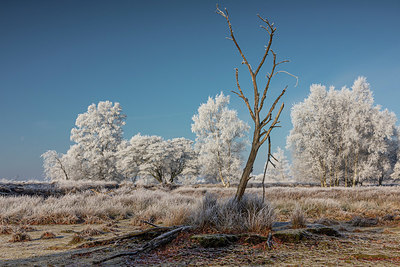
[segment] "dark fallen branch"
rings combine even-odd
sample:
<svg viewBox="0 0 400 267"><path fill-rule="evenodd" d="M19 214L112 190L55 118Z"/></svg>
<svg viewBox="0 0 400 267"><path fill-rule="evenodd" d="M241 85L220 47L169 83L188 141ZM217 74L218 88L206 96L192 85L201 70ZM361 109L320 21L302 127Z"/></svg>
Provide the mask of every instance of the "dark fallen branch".
<svg viewBox="0 0 400 267"><path fill-rule="evenodd" d="M151 228L141 231L137 231L107 239L87 242L76 247L77 248L88 248L107 245L130 239L141 239L148 240L160 235L161 234L176 228L168 227L158 227L156 228Z"/></svg>
<svg viewBox="0 0 400 267"><path fill-rule="evenodd" d="M161 227L159 226L154 224L148 221L142 220L141 221L141 222L152 226L157 228Z"/></svg>
<svg viewBox="0 0 400 267"><path fill-rule="evenodd" d="M180 226L157 237L146 243L146 244L136 251L132 252L121 253L98 261L94 261L93 264L98 264L117 258L127 256L133 256L137 255L141 253L150 251L158 247L169 243L174 240L181 231L185 231L190 229L193 227L189 226Z"/></svg>

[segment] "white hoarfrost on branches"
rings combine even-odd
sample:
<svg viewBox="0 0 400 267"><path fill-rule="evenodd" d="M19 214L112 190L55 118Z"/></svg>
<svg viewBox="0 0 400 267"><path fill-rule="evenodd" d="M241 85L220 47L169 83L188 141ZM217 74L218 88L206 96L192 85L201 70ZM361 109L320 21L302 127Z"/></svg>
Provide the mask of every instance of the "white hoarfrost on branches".
<svg viewBox="0 0 400 267"><path fill-rule="evenodd" d="M97 106L93 104L89 106L87 112L79 115L76 120L76 128L71 129L71 141L75 142L82 152L82 159L85 164L86 179L97 180L122 180L121 176L118 172L116 167L117 159L116 155L118 148L122 141L123 132L122 127L125 123L126 116L122 114L122 110L119 103L113 103L108 100L103 102L99 102Z"/></svg>
<svg viewBox="0 0 400 267"><path fill-rule="evenodd" d="M90 105L87 112L79 115L76 121L76 127L71 130L71 138L76 144L72 145L66 154L59 154L55 151L50 150L42 155L45 175L52 180L96 180L115 181L130 180L134 182L140 177L146 177L151 176L161 183L171 183L180 178L184 182L186 178L190 178L197 173L197 155L193 148L193 141L183 138L178 138L166 140L158 136L144 136L137 134L128 141L123 139L122 127L125 123L126 116L122 112L120 105L105 101Z"/></svg>
<svg viewBox="0 0 400 267"><path fill-rule="evenodd" d="M237 181L240 177L241 163L241 159L240 155L244 148L246 143L243 139L246 133L249 129L248 125L237 117L237 112L228 108L229 100L229 96L224 96L222 92L214 98L209 97L207 103L201 104L198 110L198 114L193 116L192 132L196 134L196 140L195 149L199 154L198 162L201 167L201 172L205 177L207 181L212 182L220 181L225 186L229 186L232 181Z"/></svg>
<svg viewBox="0 0 400 267"><path fill-rule="evenodd" d="M58 153L54 150L48 150L48 151L42 154L41 156L43 159L43 165L45 176L51 180L56 180L60 179L69 180L69 177L67 171L67 164L65 155L60 154Z"/></svg>
<svg viewBox="0 0 400 267"><path fill-rule="evenodd" d="M192 147L193 141L183 138L176 138L168 140L164 140L160 137L148 137L149 144L147 146L143 154L143 159L142 163L139 167L140 172L144 175L149 175L154 178L160 183L172 183L181 176L189 176L197 174L196 155Z"/></svg>
<svg viewBox="0 0 400 267"><path fill-rule="evenodd" d="M70 147L69 151L64 155L60 155L53 151L49 151L43 154L45 173L47 177L53 180L60 180L64 179L77 180L87 179L92 180L120 181L123 178L117 170L117 152L122 140L122 127L125 123L125 117L118 102L114 104L110 101L98 102L98 105L93 104L89 106L87 112L79 115L76 120L76 128L71 129L71 141L77 143Z"/></svg>
<svg viewBox="0 0 400 267"><path fill-rule="evenodd" d="M142 136L141 134L137 134L128 141L123 141L120 146L118 153L118 158L117 167L119 171L123 176L132 181L135 182L140 174L141 168L143 168L142 165L147 157L148 147L152 144L163 141L161 137L157 136Z"/></svg>
<svg viewBox="0 0 400 267"><path fill-rule="evenodd" d="M396 118L395 114L381 109L380 106L374 106L374 100L369 85L364 77L358 77L351 89L345 87L340 90L336 90L332 87L327 90L325 86L313 84L310 89L310 95L304 101L293 106L291 114L293 127L287 139L287 145L292 150L293 158L293 167L296 177L308 180L312 179L320 182L321 186L356 185L366 181L381 184L383 180L389 178L397 158L397 149Z"/></svg>

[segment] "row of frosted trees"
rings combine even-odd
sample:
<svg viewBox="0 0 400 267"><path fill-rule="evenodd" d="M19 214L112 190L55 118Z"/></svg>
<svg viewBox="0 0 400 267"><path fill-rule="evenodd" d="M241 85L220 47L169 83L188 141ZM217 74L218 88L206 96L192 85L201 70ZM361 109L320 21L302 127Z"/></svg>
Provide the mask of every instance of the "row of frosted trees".
<svg viewBox="0 0 400 267"><path fill-rule="evenodd" d="M207 102L199 107L198 114L193 116L192 131L197 135L196 142L183 138L177 138L166 140L159 136L145 136L138 134L127 140L123 140L123 128L126 117L123 113L119 103L112 103L108 101L90 105L85 113L78 115L76 122L76 127L71 130L71 139L74 143L64 155L51 149L42 155L45 175L51 180L87 180L120 181L127 180L136 181L140 178L150 178L159 183L188 182L195 182L200 174L208 182L220 182L225 186L229 186L232 181L240 176L241 154L245 146L245 133L249 128L247 124L237 118L237 112L228 108L229 98L221 93L214 98L209 98Z"/></svg>
<svg viewBox="0 0 400 267"><path fill-rule="evenodd" d="M247 145L246 136L249 126L238 118L236 111L228 108L230 98L221 93L200 106L191 126L192 132L196 134L196 142L183 138L177 138L166 140L159 136L145 136L138 134L127 140L123 139L123 127L126 117L123 113L119 104L107 101L90 105L86 113L77 116L76 127L71 130L71 139L74 143L64 155L51 150L43 154L45 175L52 180L79 180L83 179L113 181L148 179L161 183L171 183L175 182L192 183L198 181L198 176L203 177L206 182L221 183L226 187L239 180L242 168L241 154ZM287 148L292 152L292 165L290 165L282 149L278 148L272 155L270 166L266 173L266 182L289 182L294 180L319 183L323 186L352 186L370 183L381 185L385 181L394 180L400 178L399 141L395 115L375 105L372 93L369 85L364 77L359 77L351 88L344 87L340 90L319 85L311 85L309 96L303 101L293 106L291 113L293 128L287 138ZM263 181L264 175L252 175L255 181Z"/></svg>

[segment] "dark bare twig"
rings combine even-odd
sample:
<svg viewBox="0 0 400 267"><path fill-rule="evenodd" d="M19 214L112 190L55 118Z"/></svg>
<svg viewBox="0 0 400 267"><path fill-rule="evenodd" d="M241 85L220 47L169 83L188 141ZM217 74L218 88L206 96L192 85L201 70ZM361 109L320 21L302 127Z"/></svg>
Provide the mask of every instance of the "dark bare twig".
<svg viewBox="0 0 400 267"><path fill-rule="evenodd" d="M154 224L148 221L142 220L141 221L141 222L152 226L157 228L161 227L159 226Z"/></svg>
<svg viewBox="0 0 400 267"><path fill-rule="evenodd" d="M264 170L262 183L263 193L263 203L265 200L265 180L267 168L269 163L273 164L270 158L272 154L271 153L271 139L269 135L268 140L268 150L267 159Z"/></svg>
<svg viewBox="0 0 400 267"><path fill-rule="evenodd" d="M269 232L267 242L266 242L269 249L273 248L273 245L272 234L273 233Z"/></svg>

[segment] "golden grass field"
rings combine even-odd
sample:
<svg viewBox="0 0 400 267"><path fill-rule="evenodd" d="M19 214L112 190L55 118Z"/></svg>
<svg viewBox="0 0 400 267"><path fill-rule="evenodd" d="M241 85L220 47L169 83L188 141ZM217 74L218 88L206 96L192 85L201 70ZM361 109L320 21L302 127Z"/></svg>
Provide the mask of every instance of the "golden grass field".
<svg viewBox="0 0 400 267"><path fill-rule="evenodd" d="M78 248L82 243L116 237L135 231L152 227L142 221L146 221L160 226L193 225L195 229L187 233L182 233L174 242L159 249L134 258L126 257L107 262L112 265L155 265L165 263L173 265L239 265L280 264L327 265L400 265L400 187L366 187L344 188L294 187L269 187L265 189L268 211L257 217L247 214L245 220L237 220L228 199L234 195L236 188L224 188L212 185L202 185L167 187L155 186L140 187L126 182L115 189L102 189L101 185L94 189L86 189L87 183L73 185L59 185L67 187L66 194L55 196L0 196L0 265L8 266L37 264L47 266L47 264L62 265L63 260L72 265L88 265L94 260L119 251L134 250L140 244L136 242L128 242L92 248ZM248 232L264 235L268 233L272 222L294 222L300 218L306 224L317 222L331 224L342 233L342 237L323 236L289 244L275 239L273 248L267 248L262 244L247 244L244 240L225 248L203 248L190 239L190 235L198 233L225 233ZM210 214L204 213L205 195L215 201L219 209L211 211L222 214L210 223ZM262 195L262 188L248 188L249 203L256 199L258 205ZM26 233L31 239L23 242L11 242L17 233ZM46 232L53 233L55 238L44 239L40 237ZM373 225L363 225L356 220L373 220ZM77 236L83 236L78 242L70 242Z"/></svg>

